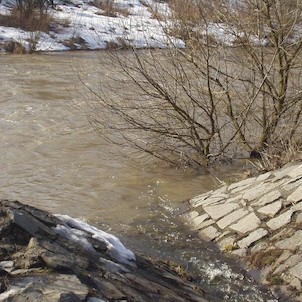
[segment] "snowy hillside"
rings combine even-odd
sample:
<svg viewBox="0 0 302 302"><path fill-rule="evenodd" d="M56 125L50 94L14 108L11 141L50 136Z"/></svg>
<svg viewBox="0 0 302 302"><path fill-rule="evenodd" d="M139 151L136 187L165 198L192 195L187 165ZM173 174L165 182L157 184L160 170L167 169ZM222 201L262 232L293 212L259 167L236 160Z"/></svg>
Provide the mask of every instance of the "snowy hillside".
<svg viewBox="0 0 302 302"><path fill-rule="evenodd" d="M33 46L35 51L60 51L74 49L100 49L124 47L128 45L134 46L139 48L152 47L161 48L166 46L168 41L163 29L165 25L152 17L152 10L160 11L163 14L169 14L169 9L166 4L152 1L154 0L116 0L112 1L113 5L110 12L106 11L102 6L98 6L96 1L86 0L78 0L64 1L59 0L53 8L48 7L48 13L55 22L48 31L36 31L32 32L23 30L12 26L0 26L0 51L4 52L5 47L13 41L23 46L28 52ZM9 15L14 4L13 0L2 0L0 3L0 20ZM179 40L172 40L179 47L183 47L184 43Z"/></svg>

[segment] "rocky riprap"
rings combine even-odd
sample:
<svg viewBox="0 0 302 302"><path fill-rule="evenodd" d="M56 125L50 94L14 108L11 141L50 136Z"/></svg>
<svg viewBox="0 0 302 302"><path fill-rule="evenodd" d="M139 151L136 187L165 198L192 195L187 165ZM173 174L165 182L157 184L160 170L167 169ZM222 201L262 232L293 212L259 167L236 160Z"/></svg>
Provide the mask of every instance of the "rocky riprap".
<svg viewBox="0 0 302 302"><path fill-rule="evenodd" d="M217 190L208 192L191 199L187 211L181 215L182 219L203 239L217 243L221 249L237 257L242 257L249 266L257 270L263 283L269 284L291 296L294 300L302 301L302 251L302 163L289 164L278 171L268 172L257 177L252 177L230 185L225 184Z"/></svg>
<svg viewBox="0 0 302 302"><path fill-rule="evenodd" d="M189 277L178 267L173 267L162 262L149 259L139 255L129 261L118 261L119 257L110 250L110 244L103 242L95 236L64 222L56 216L18 202L0 201L0 301L16 301L71 302L86 301L93 302L116 301L171 301L175 302L200 301L218 301L204 293L200 286L190 281ZM64 233L67 229L72 231L72 240L68 240Z"/></svg>

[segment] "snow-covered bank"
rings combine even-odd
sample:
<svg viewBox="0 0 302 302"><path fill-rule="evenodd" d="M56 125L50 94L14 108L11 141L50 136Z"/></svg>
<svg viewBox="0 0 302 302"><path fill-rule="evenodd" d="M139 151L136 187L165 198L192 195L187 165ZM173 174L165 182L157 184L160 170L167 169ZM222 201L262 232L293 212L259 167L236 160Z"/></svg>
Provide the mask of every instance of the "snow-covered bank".
<svg viewBox="0 0 302 302"><path fill-rule="evenodd" d="M34 40L36 40L35 51L60 51L74 49L105 49L115 44L115 47L129 45L139 48L164 48L170 41L178 47L184 47L184 43L180 40L167 37L163 28L164 24L157 20L152 18L150 7L156 7L155 9L166 15L170 11L166 4L161 3L157 3L152 0L143 1L137 0L114 0L115 17L106 16L106 12L92 4L91 0L72 0L67 2L58 1L54 8L49 8L48 11L52 18L58 22L55 27L48 32L39 32L31 33L18 28L0 26L0 51L4 51L5 44L13 41L21 44L27 50L29 50ZM5 15L9 15L15 0L4 0L0 2L0 14Z"/></svg>

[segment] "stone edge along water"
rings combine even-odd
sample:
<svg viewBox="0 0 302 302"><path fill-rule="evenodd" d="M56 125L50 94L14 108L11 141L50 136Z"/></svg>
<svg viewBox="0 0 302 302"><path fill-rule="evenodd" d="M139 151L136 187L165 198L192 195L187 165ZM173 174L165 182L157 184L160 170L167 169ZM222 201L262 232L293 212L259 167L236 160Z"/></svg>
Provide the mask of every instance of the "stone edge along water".
<svg viewBox="0 0 302 302"><path fill-rule="evenodd" d="M295 301L302 301L302 163L290 163L279 170L265 173L257 177L252 177L230 185L224 185L217 190L205 193L189 200L189 206L187 211L180 215L186 224L203 239L217 243L220 249L234 256L243 258L248 266L259 270L261 282L272 286L294 297Z"/></svg>

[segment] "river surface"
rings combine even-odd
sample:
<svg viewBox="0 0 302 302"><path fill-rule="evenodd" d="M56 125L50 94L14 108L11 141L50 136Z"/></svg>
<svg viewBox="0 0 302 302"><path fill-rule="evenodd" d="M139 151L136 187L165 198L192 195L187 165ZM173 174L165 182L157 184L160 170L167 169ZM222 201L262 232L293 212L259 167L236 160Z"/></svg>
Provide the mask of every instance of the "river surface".
<svg viewBox="0 0 302 302"><path fill-rule="evenodd" d="M117 235L133 250L147 255L181 263L188 272L210 292L223 301L268 301L270 295L244 274L239 264L222 256L215 247L199 240L180 223L175 214L175 209L182 205L182 201L209 190L218 187L220 181L233 179L239 176L238 166L217 167L210 170L197 172L178 170L159 163L137 168L126 156L121 156L91 130L83 111L77 109L77 103L82 101L81 85L78 79L79 69L93 75L93 67L96 63L96 55L92 52L74 52L70 53L16 56L12 55L0 55L0 129L1 133L0 158L0 195L2 199L14 199L56 213L66 214L86 220L93 224Z"/></svg>

